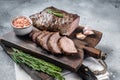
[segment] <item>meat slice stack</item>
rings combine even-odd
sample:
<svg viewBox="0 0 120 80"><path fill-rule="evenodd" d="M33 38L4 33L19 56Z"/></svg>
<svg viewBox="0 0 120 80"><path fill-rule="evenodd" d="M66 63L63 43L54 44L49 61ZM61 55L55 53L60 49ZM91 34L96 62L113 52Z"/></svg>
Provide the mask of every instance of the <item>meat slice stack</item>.
<svg viewBox="0 0 120 80"><path fill-rule="evenodd" d="M30 36L33 42L35 42L43 48L48 51L49 51L54 54L64 54L69 55L78 53L77 52L77 50L72 40L67 37L63 36L60 36L59 32L55 32L41 31L32 31L30 34Z"/></svg>

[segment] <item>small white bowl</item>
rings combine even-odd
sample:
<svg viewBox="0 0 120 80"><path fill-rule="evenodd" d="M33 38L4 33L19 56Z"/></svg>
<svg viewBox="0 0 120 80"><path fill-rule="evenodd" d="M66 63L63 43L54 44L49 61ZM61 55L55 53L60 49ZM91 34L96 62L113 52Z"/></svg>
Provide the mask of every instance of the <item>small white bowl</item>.
<svg viewBox="0 0 120 80"><path fill-rule="evenodd" d="M14 18L11 23L11 24L16 35L23 36L29 34L32 30L33 29L32 22L30 19L30 18L23 16L23 17L27 18L30 22L31 24L29 26L21 28L18 28L13 25L13 20L15 20L17 18L22 17L20 16L15 18Z"/></svg>

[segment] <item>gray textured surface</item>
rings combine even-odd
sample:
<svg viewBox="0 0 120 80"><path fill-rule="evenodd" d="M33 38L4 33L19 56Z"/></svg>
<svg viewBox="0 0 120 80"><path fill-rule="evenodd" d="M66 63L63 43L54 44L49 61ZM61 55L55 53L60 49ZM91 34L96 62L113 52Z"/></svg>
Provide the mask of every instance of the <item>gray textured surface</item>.
<svg viewBox="0 0 120 80"><path fill-rule="evenodd" d="M2 35L12 30L11 26L10 25L10 20L14 17L20 15L24 15L28 16L32 14L40 11L46 7L50 6L54 6L58 8L63 9L70 12L75 13L76 13L81 16L81 19L80 24L83 25L91 26L94 29L103 32L103 37L97 48L100 49L108 54L108 57L106 61L108 65L110 74L111 74L110 76L111 80L120 80L120 76L119 78L120 72L120 67L119 69L120 63L120 47L119 43L120 37L120 0L80 0L0 0L0 35ZM15 80L14 68L13 63L11 60L5 53L0 46L0 80Z"/></svg>

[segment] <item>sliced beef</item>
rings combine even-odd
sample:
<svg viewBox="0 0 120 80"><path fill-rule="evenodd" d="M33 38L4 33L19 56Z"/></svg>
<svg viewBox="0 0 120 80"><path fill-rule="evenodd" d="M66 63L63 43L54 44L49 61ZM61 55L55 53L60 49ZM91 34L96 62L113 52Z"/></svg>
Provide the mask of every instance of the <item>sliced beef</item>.
<svg viewBox="0 0 120 80"><path fill-rule="evenodd" d="M29 35L30 38L32 38L33 34L38 31L36 30L32 30Z"/></svg>
<svg viewBox="0 0 120 80"><path fill-rule="evenodd" d="M73 41L70 39L66 37L63 37L59 40L58 44L61 49L63 53L69 55L77 53L77 50L75 46Z"/></svg>
<svg viewBox="0 0 120 80"><path fill-rule="evenodd" d="M39 29L42 30L55 31L59 31L61 35L69 35L78 27L79 23L80 17L76 14L69 13L62 10L58 9L54 7L49 7L45 9L39 13L34 14L30 16L30 17L32 21L34 26ZM52 11L63 15L63 17L59 17L53 14L48 12L48 10L51 10Z"/></svg>
<svg viewBox="0 0 120 80"><path fill-rule="evenodd" d="M37 44L42 46L40 40L50 32L45 31L41 31L43 32L37 37L36 42Z"/></svg>
<svg viewBox="0 0 120 80"><path fill-rule="evenodd" d="M54 33L51 32L47 33L43 38L42 36L40 40L39 38L40 44L44 49L45 49L49 51L49 49L47 43L47 42L49 38L49 37Z"/></svg>
<svg viewBox="0 0 120 80"><path fill-rule="evenodd" d="M59 32L55 32L55 33L51 35L48 41L48 46L51 52L54 53L58 54L62 53L60 49L60 47L59 49L57 42L58 44L58 40L62 37L59 35Z"/></svg>
<svg viewBox="0 0 120 80"><path fill-rule="evenodd" d="M69 38L65 36L60 36L59 32L55 32L41 31L34 31L36 32L30 33L30 36L33 36L31 37L34 42L35 42L46 50L52 52L50 53L59 54L63 54L61 53L69 55L77 53L77 50L75 46L73 41Z"/></svg>
<svg viewBox="0 0 120 80"><path fill-rule="evenodd" d="M37 36L38 36L43 32L41 31L36 31L32 36L33 43L34 42L36 42Z"/></svg>

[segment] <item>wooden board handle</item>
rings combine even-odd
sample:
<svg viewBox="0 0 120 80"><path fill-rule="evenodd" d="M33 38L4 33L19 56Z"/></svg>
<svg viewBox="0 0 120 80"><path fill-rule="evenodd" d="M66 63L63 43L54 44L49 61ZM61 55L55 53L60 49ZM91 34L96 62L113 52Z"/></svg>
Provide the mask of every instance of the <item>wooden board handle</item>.
<svg viewBox="0 0 120 80"><path fill-rule="evenodd" d="M78 49L83 49L85 54L88 55L88 53L90 57L91 56L95 58L100 58L101 56L101 51L98 49L91 47L89 47L87 43L83 41L75 39L73 40L75 45Z"/></svg>
<svg viewBox="0 0 120 80"><path fill-rule="evenodd" d="M95 58L101 58L101 50L91 47L86 47L86 45L83 49L87 55L91 56Z"/></svg>

